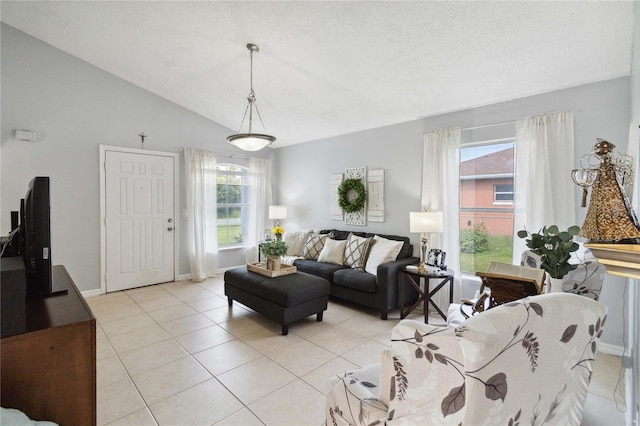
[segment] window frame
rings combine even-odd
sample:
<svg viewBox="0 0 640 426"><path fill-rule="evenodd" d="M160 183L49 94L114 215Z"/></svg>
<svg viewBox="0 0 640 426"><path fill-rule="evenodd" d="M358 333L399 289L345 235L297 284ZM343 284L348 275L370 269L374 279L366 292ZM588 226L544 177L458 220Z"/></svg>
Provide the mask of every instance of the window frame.
<svg viewBox="0 0 640 426"><path fill-rule="evenodd" d="M220 208L226 208L228 213L231 208L240 208L240 234L242 237L242 242L220 245L220 238L218 234L218 249L223 250L241 248L246 247L246 235L248 223L248 217L250 205L249 200L249 183L250 171L249 167L234 163L216 163L216 223L218 230L220 229L218 212ZM227 199L225 203L220 203L217 196L218 190L218 178L221 176L237 176L240 175L241 182L240 187L246 187L246 200L238 203L228 203L228 191L229 183L227 177L225 185L227 188ZM227 239L229 224L227 223L225 228L227 231ZM243 188L240 189L241 198L242 200ZM240 170L231 170L231 168L236 168ZM224 219L229 220L229 215Z"/></svg>
<svg viewBox="0 0 640 426"><path fill-rule="evenodd" d="M486 206L480 207L476 207L476 200L472 208L467 206L468 202L463 203L462 184L464 180L475 180L488 176L479 174L480 175L471 175L459 176L460 188L460 197L458 201L458 216L459 230L462 236L462 231L469 228L462 226L462 221L466 221L465 213L498 213L496 214L506 213L515 214L515 194L514 192L512 201L495 201L495 186L503 183L493 183L491 189L493 192L490 199L485 199ZM466 149L473 148L489 147L493 145L502 145L510 144L514 150L514 165L515 161L516 136L515 133L511 136L500 138L480 138L461 143L459 149L460 154L458 164L460 165L474 157L463 160L462 152ZM515 170L509 173L492 175L493 178L499 179L508 177L513 179L512 187L515 191ZM462 276L474 276L476 271L464 271L462 261L460 267ZM462 249L462 240L461 242L460 252L461 262L464 255ZM480 222L474 220L472 223L472 228ZM512 238L515 238L515 230L512 230ZM470 253L474 257L479 253ZM499 234L489 234L492 235L501 235ZM476 264L475 259L472 263Z"/></svg>
<svg viewBox="0 0 640 426"><path fill-rule="evenodd" d="M494 200L493 203L500 205L514 205L514 191L515 175L513 178L514 183L508 184L494 184L493 187ZM510 194L511 198L509 199L498 199L495 197L499 194ZM497 188L499 186L511 186L511 191L498 191Z"/></svg>

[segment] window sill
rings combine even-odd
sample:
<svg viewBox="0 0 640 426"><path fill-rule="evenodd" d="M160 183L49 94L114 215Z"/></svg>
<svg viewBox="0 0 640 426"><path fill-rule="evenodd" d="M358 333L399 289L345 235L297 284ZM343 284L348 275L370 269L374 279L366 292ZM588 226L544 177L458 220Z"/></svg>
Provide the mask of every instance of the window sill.
<svg viewBox="0 0 640 426"><path fill-rule="evenodd" d="M220 247L219 246L218 251L229 251L233 250L246 249L246 245L238 245L236 246L230 246Z"/></svg>

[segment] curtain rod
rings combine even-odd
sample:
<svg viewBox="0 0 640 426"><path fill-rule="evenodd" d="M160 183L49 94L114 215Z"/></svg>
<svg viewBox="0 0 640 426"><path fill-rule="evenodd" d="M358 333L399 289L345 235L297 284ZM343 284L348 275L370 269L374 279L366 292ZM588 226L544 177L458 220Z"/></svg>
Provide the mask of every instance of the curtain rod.
<svg viewBox="0 0 640 426"><path fill-rule="evenodd" d="M511 120L502 122L495 123L482 125L466 127L461 128L461 130L471 130L483 128L488 127L497 126L516 123L518 121L516 120ZM568 110L565 112L572 112L575 114L577 114L581 112L580 110L572 111ZM552 113L536 114L537 115L543 115L552 114L555 112L550 112Z"/></svg>
<svg viewBox="0 0 640 426"><path fill-rule="evenodd" d="M244 155L235 153L227 153L223 152L209 151L218 156L222 156L232 158L238 158L249 159L252 157ZM179 148L179 152L180 150L181 152L185 150L185 148ZM201 148L196 148L199 149Z"/></svg>
<svg viewBox="0 0 640 426"><path fill-rule="evenodd" d="M471 130L489 127L497 126L516 123L517 120L509 120L511 121L507 121L489 124L474 126L461 128L461 130Z"/></svg>

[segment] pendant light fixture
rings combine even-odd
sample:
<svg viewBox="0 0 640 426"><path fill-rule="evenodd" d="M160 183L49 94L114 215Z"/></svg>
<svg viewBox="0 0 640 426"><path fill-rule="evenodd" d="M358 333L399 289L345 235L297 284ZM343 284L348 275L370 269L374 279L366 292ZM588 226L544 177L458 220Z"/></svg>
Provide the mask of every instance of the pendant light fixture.
<svg viewBox="0 0 640 426"><path fill-rule="evenodd" d="M238 133L227 137L228 142L245 151L258 151L271 144L277 139L274 136L257 133L252 133L253 123L252 124L254 108L256 113L262 124L263 128L265 127L256 104L256 98L253 86L253 53L260 51L257 45L250 43L246 46L250 53L250 92L247 99L248 103ZM247 116L247 111L249 115L248 128L248 133L242 133L242 127Z"/></svg>

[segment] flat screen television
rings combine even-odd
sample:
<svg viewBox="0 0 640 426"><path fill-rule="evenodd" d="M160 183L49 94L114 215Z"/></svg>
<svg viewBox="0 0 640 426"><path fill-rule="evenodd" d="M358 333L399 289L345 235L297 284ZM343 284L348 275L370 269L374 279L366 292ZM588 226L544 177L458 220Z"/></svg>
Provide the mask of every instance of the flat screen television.
<svg viewBox="0 0 640 426"><path fill-rule="evenodd" d="M51 247L50 206L50 182L49 177L35 177L30 183L24 201L21 205L21 214L22 254L25 270L27 298L43 296L47 296L53 293L52 288Z"/></svg>

